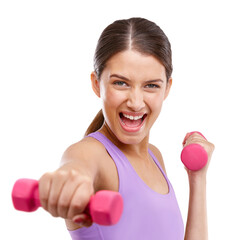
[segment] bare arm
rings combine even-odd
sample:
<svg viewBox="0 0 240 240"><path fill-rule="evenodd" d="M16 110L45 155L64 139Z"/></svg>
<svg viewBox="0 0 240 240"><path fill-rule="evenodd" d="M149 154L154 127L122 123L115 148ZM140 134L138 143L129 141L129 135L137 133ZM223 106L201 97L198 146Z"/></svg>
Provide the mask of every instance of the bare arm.
<svg viewBox="0 0 240 240"><path fill-rule="evenodd" d="M208 240L208 234L207 213L207 209L206 188L207 170L209 165L212 153L214 149L214 145L208 142L199 135L197 134L193 134L188 138L186 145L193 143L198 143L204 147L208 154L208 162L206 166L202 169L198 171L191 171L186 169L188 174L190 191L189 192L189 204L187 221L185 233L185 240Z"/></svg>
<svg viewBox="0 0 240 240"><path fill-rule="evenodd" d="M188 215L185 234L185 240L207 240L208 238L207 212L206 188L206 178L200 179L199 180L197 176L196 178L192 178L189 182L190 191L189 198L189 202Z"/></svg>
<svg viewBox="0 0 240 240"><path fill-rule="evenodd" d="M61 217L67 220L67 224L69 228L77 228L76 224L73 224L77 219L82 218L83 220L82 224L88 226L92 224L91 219L83 219L87 216L83 212L87 205L91 196L97 187L100 166L99 163L99 156L101 156L101 148L97 142L90 139L84 139L68 148L63 155L61 167L55 171L43 175L39 181L39 190L41 203L44 209L52 215L56 217Z"/></svg>

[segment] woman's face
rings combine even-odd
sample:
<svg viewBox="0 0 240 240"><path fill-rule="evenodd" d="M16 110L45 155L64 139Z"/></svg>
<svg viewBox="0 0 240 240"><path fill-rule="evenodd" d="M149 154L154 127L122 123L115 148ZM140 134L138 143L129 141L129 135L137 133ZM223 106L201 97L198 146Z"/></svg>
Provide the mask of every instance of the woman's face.
<svg viewBox="0 0 240 240"><path fill-rule="evenodd" d="M163 101L168 95L172 82L171 78L167 84L167 81L164 67L155 57L148 55L143 55L136 51L128 50L119 53L110 58L106 65L106 66L102 73L100 81L98 81L94 73L92 75L92 85L95 92L102 100L103 105L102 108L107 126L117 138L120 142L127 144L135 144L139 143L149 136L149 132L153 124L156 120L161 110Z"/></svg>

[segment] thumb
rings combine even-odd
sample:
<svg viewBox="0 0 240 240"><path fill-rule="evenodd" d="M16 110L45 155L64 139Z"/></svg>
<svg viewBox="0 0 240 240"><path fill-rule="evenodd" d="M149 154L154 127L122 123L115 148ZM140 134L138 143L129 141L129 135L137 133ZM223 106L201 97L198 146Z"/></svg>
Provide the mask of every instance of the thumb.
<svg viewBox="0 0 240 240"><path fill-rule="evenodd" d="M73 217L72 221L80 226L84 227L88 227L92 225L92 223L93 223L90 215L84 213L74 216L74 219Z"/></svg>

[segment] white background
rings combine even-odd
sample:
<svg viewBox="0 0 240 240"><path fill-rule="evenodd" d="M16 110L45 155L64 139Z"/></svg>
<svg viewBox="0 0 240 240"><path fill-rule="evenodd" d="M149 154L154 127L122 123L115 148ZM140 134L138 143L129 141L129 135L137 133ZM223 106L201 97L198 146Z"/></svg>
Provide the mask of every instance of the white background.
<svg viewBox="0 0 240 240"><path fill-rule="evenodd" d="M188 202L188 179L180 160L181 144L186 132L197 130L202 132L216 147L208 173L208 205L209 239L240 239L239 224L240 207L239 146L240 123L239 105L240 101L239 90L239 69L240 41L239 26L240 18L238 1L205 0L145 1L130 0L112 1L44 1L24 0L20 1L2 0L0 6L0 102L1 109L0 128L0 146L1 166L0 183L1 195L0 202L1 224L0 239L57 239L61 240L70 238L65 228L63 220L54 218L41 209L31 214L15 211L11 202L11 189L16 179L23 177L38 179L45 171L53 171L58 167L63 151L71 144L81 139L85 130L101 106L100 100L93 93L90 83L90 74L93 68L93 56L98 37L104 28L114 20L132 17L144 17L156 22L166 33L172 45L174 70L173 75L174 80L171 92L151 133L151 142L160 148L164 157L168 175L175 189L184 220L186 221Z"/></svg>

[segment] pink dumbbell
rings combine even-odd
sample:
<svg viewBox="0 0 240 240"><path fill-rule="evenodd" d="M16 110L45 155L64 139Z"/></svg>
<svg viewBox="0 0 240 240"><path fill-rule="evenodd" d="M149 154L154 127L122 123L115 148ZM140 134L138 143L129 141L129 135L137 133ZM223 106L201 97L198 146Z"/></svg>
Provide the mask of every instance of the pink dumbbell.
<svg viewBox="0 0 240 240"><path fill-rule="evenodd" d="M204 148L201 145L197 144L190 144L183 148L183 149L181 153L181 160L186 167L187 168L190 170L195 171L202 169L207 163L208 159L208 155ZM206 139L200 132L195 132L197 131L189 133L188 137L194 133L198 133L199 134ZM185 141L187 139L184 139L184 143Z"/></svg>
<svg viewBox="0 0 240 240"><path fill-rule="evenodd" d="M116 224L119 220L121 216L123 209L123 200L121 196L118 192L104 190L97 192L97 193L91 197L87 207L86 212L89 213L93 221L94 222L101 225L111 225ZM39 198L38 180L29 179L20 179L15 182L13 187L12 194L12 199L14 207L18 210L27 212L31 212L37 210L41 205Z"/></svg>

